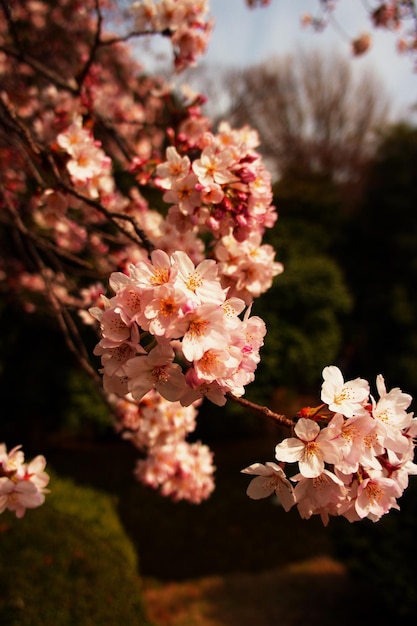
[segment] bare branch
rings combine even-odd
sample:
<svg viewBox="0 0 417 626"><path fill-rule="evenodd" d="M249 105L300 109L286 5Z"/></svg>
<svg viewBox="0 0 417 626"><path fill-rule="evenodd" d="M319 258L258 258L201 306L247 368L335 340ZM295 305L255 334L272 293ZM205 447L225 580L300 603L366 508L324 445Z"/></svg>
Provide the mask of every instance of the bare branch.
<svg viewBox="0 0 417 626"><path fill-rule="evenodd" d="M273 411L267 407L259 405L241 397L237 397L230 393L225 396L230 400L237 403L246 408L248 408L255 412L263 415L274 420L276 422L287 427L292 428L294 427L295 423L284 415L278 414Z"/></svg>

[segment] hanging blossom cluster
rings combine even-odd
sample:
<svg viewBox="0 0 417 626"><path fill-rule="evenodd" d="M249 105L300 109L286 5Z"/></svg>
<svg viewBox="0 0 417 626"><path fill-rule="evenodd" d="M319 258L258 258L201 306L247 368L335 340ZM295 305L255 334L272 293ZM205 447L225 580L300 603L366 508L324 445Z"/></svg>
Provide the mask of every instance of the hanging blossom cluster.
<svg viewBox="0 0 417 626"><path fill-rule="evenodd" d="M221 286L217 263L209 258L195 266L186 253L178 251L169 256L162 249L151 253L151 261L142 261L130 266L128 275L117 271L111 275L110 284L116 296L103 300L104 308L94 307L89 311L100 323L101 338L94 352L101 357L104 389L109 393L129 394L138 401L153 388L167 400L180 402L185 407L206 396L217 405L225 405L227 392L242 397L246 385L254 379L254 372L260 359L259 353L266 331L264 322L258 317L250 315L250 308L246 311L242 319L238 316L245 310L245 302L237 297L227 298L227 290Z"/></svg>
<svg viewBox="0 0 417 626"><path fill-rule="evenodd" d="M145 458L137 461L134 474L140 482L154 489L159 489L162 495L170 497L175 501L184 499L195 504L199 503L210 495L214 488L213 474L215 470L212 453L207 446L199 442L188 443L185 438L195 430L198 401L184 408L180 403L166 400L152 388L138 403L125 398L119 398L115 403L117 418L116 429L122 433L122 437L131 441L139 450L145 454Z"/></svg>
<svg viewBox="0 0 417 626"><path fill-rule="evenodd" d="M417 465L413 462L417 424L412 412L407 411L413 398L396 387L387 392L383 377L379 375L376 381L379 400L370 395L369 382L360 378L345 382L339 367L329 366L323 370L323 380L321 398L324 404L316 408L304 408L294 428L294 436L284 440L275 447L275 457L278 462L256 463L242 470L246 474L256 475L249 485L247 492L251 498L258 499L275 493L286 511L296 504L301 517L308 519L318 513L326 525L330 515L345 517L351 522L366 518L377 521L392 508L399 509L397 500L408 485L409 475L417 475ZM287 463L295 463L299 471L288 479L285 472Z"/></svg>
<svg viewBox="0 0 417 626"><path fill-rule="evenodd" d="M49 475L44 471L46 464L45 458L41 455L37 456L29 463L25 463L24 454L20 446L15 447L8 453L5 444L0 444L0 513L9 510L14 512L17 518L21 518L25 515L26 509L32 509L38 507L44 503L45 495L48 491L46 488L49 482Z"/></svg>

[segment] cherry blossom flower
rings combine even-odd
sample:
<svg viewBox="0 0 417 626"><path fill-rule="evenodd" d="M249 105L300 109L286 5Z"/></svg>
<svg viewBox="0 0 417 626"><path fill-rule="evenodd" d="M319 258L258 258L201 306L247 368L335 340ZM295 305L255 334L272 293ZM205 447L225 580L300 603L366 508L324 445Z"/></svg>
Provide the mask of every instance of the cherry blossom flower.
<svg viewBox="0 0 417 626"><path fill-rule="evenodd" d="M304 519L308 519L314 514L319 514L324 524L327 525L329 520L329 515L338 515L340 507L346 499L348 491L342 480L329 470L325 469L317 476L312 478L308 478L300 474L293 476L291 480L298 482L294 490L294 496L300 516Z"/></svg>
<svg viewBox="0 0 417 626"><path fill-rule="evenodd" d="M324 471L325 465L325 460L329 462L337 462L339 454L335 446L329 438L330 431L323 429L322 431L317 423L309 419L303 418L298 420L294 430L297 437L285 439L275 447L275 455L278 461L294 462L298 461L300 472L305 478L314 478L320 475Z"/></svg>
<svg viewBox="0 0 417 626"><path fill-rule="evenodd" d="M166 337L171 338L176 338L182 335L182 352L186 359L191 362L195 360L201 359L206 350L224 347L225 341L224 314L222 308L215 304L208 303L196 307L182 317L174 321L167 329Z"/></svg>
<svg viewBox="0 0 417 626"><path fill-rule="evenodd" d="M250 482L246 492L249 497L253 499L259 499L270 496L273 492L277 496L284 510L288 512L295 502L293 487L280 466L272 462L268 462L264 465L260 463L255 463L240 471L243 473L257 476Z"/></svg>
<svg viewBox="0 0 417 626"><path fill-rule="evenodd" d="M172 267L170 257L162 250L154 250L151 254L151 262L147 261L140 261L134 266L130 268L130 272L131 278L138 286L142 286L148 288L152 288L163 285L171 281L175 275L175 271Z"/></svg>
<svg viewBox="0 0 417 626"><path fill-rule="evenodd" d="M184 440L188 434L195 430L198 402L187 407L182 406L179 402L173 402L166 400L155 390L151 390L138 402L126 399L117 399L116 404L117 417L116 430L122 433L123 438L129 439L137 448L145 452L157 446Z"/></svg>
<svg viewBox="0 0 417 626"><path fill-rule="evenodd" d="M170 189L172 185L177 179L185 177L190 171L190 160L188 156L181 157L174 146L169 146L166 151L166 155L167 161L158 165L156 169L157 176L161 179L160 184L163 188Z"/></svg>
<svg viewBox="0 0 417 626"><path fill-rule="evenodd" d="M360 378L350 381L344 382L343 376L339 368L335 366L327 366L322 373L324 381L322 385L321 400L328 404L330 411L339 412L348 417L365 413L364 405L368 399L369 395L369 383L365 380Z"/></svg>
<svg viewBox="0 0 417 626"><path fill-rule="evenodd" d="M0 478L0 514L7 509L15 512L16 518L21 518L25 515L26 509L36 508L43 504L45 498L43 493L39 491L35 484L31 481L20 481L16 483L15 481Z"/></svg>
<svg viewBox="0 0 417 626"><path fill-rule="evenodd" d="M381 516L388 512L391 508L400 509L395 499L400 496L402 492L397 482L391 478L377 476L364 478L359 484L355 501L355 509L360 518L368 517L373 521L379 520Z"/></svg>
<svg viewBox="0 0 417 626"><path fill-rule="evenodd" d="M387 392L384 379L382 375L378 375L376 382L380 398L374 405L372 409L372 416L389 427L401 430L408 427L410 425L413 414L406 411L410 406L412 399L411 395L404 393L399 388L395 388Z"/></svg>
<svg viewBox="0 0 417 626"><path fill-rule="evenodd" d="M122 370L129 377L128 386L129 390L136 400L140 400L146 393L152 389L156 389L162 396L168 400L175 401L179 399L184 391L185 385L185 379L180 366L173 362L175 356L174 352L170 346L159 344L149 352L149 354L131 358L122 366Z"/></svg>
<svg viewBox="0 0 417 626"><path fill-rule="evenodd" d="M171 284L168 283L163 285L156 291L155 295L146 306L144 312L144 316L149 322L147 325L150 333L156 336L168 336L168 328L175 326L177 321L183 317L183 310L186 306L187 302L186 296L183 292L178 290Z"/></svg>
<svg viewBox="0 0 417 626"><path fill-rule="evenodd" d="M179 178L173 182L170 189L163 195L164 202L177 204L182 213L193 215L196 208L200 206L201 202L200 192L196 189L197 179L196 174L191 173L183 177Z"/></svg>
<svg viewBox="0 0 417 626"><path fill-rule="evenodd" d="M222 184L233 182L236 178L229 169L234 160L231 151L225 150L217 153L213 146L208 146L203 151L200 158L193 162L192 169L198 177L199 184L208 185L213 183Z"/></svg>
<svg viewBox="0 0 417 626"><path fill-rule="evenodd" d="M175 263L178 273L174 283L178 288L183 290L187 294L188 298L197 303L213 303L222 304L226 298L223 290L218 279L218 267L215 261L210 259L205 259L195 267L190 258L185 253L178 251L172 255L173 262Z"/></svg>

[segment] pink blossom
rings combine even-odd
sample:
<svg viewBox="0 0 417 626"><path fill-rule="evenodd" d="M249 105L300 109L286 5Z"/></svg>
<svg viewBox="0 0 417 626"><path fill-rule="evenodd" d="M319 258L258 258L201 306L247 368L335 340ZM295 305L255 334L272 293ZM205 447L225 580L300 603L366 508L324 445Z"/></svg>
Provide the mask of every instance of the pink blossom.
<svg viewBox="0 0 417 626"><path fill-rule="evenodd" d="M213 183L222 184L226 184L236 180L236 178L229 169L234 161L232 153L228 150L224 150L220 152L216 152L213 146L207 146L203 151L200 158L193 162L192 169L198 177L198 181L203 185L209 185Z"/></svg>
<svg viewBox="0 0 417 626"><path fill-rule="evenodd" d="M383 453L383 448L378 445L378 439L372 435L375 433L375 422L369 414L346 419L340 414L336 414L330 422L327 429L334 432L332 439L337 446L340 453L340 458L337 462L337 467L343 472L348 473L357 471L360 463L370 467L381 467L376 458L377 453Z"/></svg>
<svg viewBox="0 0 417 626"><path fill-rule="evenodd" d="M201 202L200 192L196 189L197 179L196 174L191 173L174 181L169 190L163 195L163 200L168 203L172 203L178 205L180 209L183 213L192 215L195 209L200 206Z"/></svg>
<svg viewBox="0 0 417 626"><path fill-rule="evenodd" d="M123 437L130 440L136 447L145 452L151 451L153 447L184 440L187 435L195 430L196 424L197 407L199 403L184 408L179 402L173 402L166 400L155 390L150 390L138 403L121 399L117 400L116 405L118 420L116 427L121 432Z"/></svg>
<svg viewBox="0 0 417 626"><path fill-rule="evenodd" d="M337 515L342 504L346 500L347 490L342 481L335 474L325 468L320 474L314 477L306 477L301 474L295 476L291 479L298 482L294 490L294 496L300 516L304 519L308 519L314 514L319 514L324 524L327 525L329 520L329 514L333 515Z"/></svg>
<svg viewBox="0 0 417 626"><path fill-rule="evenodd" d="M185 379L180 366L173 362L175 355L173 349L168 345L163 345L159 344L148 353L150 354L132 358L124 364L122 368L124 373L128 378L128 387L133 396L136 400L140 400L147 392L154 388L165 398L171 401L175 401L179 399L184 391L185 387Z"/></svg>
<svg viewBox="0 0 417 626"><path fill-rule="evenodd" d="M160 488L162 494L171 498L175 501L184 500L197 504L208 498L214 488L213 476L215 468L213 464L213 456L208 447L199 443L189 444L185 442L178 442L153 448L152 453L147 459L138 461L136 466L135 473L136 478L145 484L155 489Z"/></svg>
<svg viewBox="0 0 417 626"><path fill-rule="evenodd" d="M151 254L151 262L143 260L138 262L135 266L130 268L130 274L131 278L138 286L142 286L145 288L153 288L167 283L171 281L175 275L175 271L171 266L171 261L168 255L162 250L154 250Z"/></svg>
<svg viewBox="0 0 417 626"><path fill-rule="evenodd" d="M198 306L182 317L173 322L168 328L166 334L167 338L183 336L182 341L182 351L186 359L191 362L200 359L207 350L223 347L227 338L227 334L225 337L224 318L224 314L222 309L218 305L209 303Z"/></svg>
<svg viewBox="0 0 417 626"><path fill-rule="evenodd" d="M7 509L15 512L17 518L21 518L25 515L26 509L36 508L44 503L45 496L31 480L17 482L0 477L0 514Z"/></svg>
<svg viewBox="0 0 417 626"><path fill-rule="evenodd" d="M35 508L43 504L45 498L45 494L49 492L46 488L49 481L49 475L44 471L46 464L45 458L41 455L37 456L28 464L24 464L24 454L20 446L17 446L8 453L5 444L0 444L0 514L6 510L14 511L17 518L22 518L28 508Z"/></svg>
<svg viewBox="0 0 417 626"><path fill-rule="evenodd" d="M92 139L91 134L88 130L84 129L82 123L82 119L80 115L76 115L71 125L64 131L57 136L57 144L70 155L75 156L79 151L81 147L90 143Z"/></svg>
<svg viewBox="0 0 417 626"><path fill-rule="evenodd" d="M215 380L222 385L223 380L232 377L239 366L241 361L241 351L236 347L230 346L222 349L218 349L210 348L203 353L200 359L194 359L194 367L197 377L202 381L207 382L211 382Z"/></svg>
<svg viewBox="0 0 417 626"><path fill-rule="evenodd" d="M250 482L246 492L249 497L253 499L259 499L270 496L273 492L277 496L285 511L289 511L295 502L293 488L281 467L272 462L268 462L264 465L259 463L255 463L240 471L245 474L256 475L256 477Z"/></svg>
<svg viewBox="0 0 417 626"><path fill-rule="evenodd" d="M404 393L398 388L394 388L387 393L384 378L380 375L377 376L377 389L381 398L373 405L372 412L373 417L389 427L400 429L404 429L410 425L413 414L406 411L410 406L412 399L411 395Z"/></svg>
<svg viewBox="0 0 417 626"><path fill-rule="evenodd" d="M172 185L177 179L185 177L190 172L190 160L188 156L181 157L174 146L169 146L166 151L166 155L167 161L162 163L157 166L156 171L157 175L161 178L160 185L166 189L170 189Z"/></svg>
<svg viewBox="0 0 417 626"><path fill-rule="evenodd" d="M218 267L215 260L205 259L195 267L188 255L178 250L171 256L178 273L174 284L180 289L182 289L191 300L197 303L213 303L222 304L226 298L218 277Z"/></svg>
<svg viewBox="0 0 417 626"><path fill-rule="evenodd" d="M355 509L360 518L368 517L373 521L379 520L381 516L388 512L392 508L400 509L395 499L401 495L401 490L397 482L390 478L376 476L366 478L359 483L355 505Z"/></svg>
<svg viewBox="0 0 417 626"><path fill-rule="evenodd" d="M348 417L360 414L364 414L364 405L367 401L369 396L369 384L366 380L359 378L345 383L340 369L335 366L326 366L322 373L324 381L322 385L321 399L328 405L331 411L338 412Z"/></svg>
<svg viewBox="0 0 417 626"><path fill-rule="evenodd" d="M162 336L166 334L168 328L173 326L177 320L183 318L183 307L185 307L187 301L184 292L178 290L171 284L165 284L155 291L155 295L146 306L143 314L148 321L148 328L150 333L156 336ZM174 332L171 336L175 336Z"/></svg>
<svg viewBox="0 0 417 626"><path fill-rule="evenodd" d="M330 431L325 430L321 431L319 425L310 419L300 418L297 423L294 429L297 437L285 439L275 447L275 455L278 461L294 462L298 461L300 472L305 478L314 478L320 475L324 471L325 465L325 461L330 462L337 461L339 455L335 446L329 439Z"/></svg>

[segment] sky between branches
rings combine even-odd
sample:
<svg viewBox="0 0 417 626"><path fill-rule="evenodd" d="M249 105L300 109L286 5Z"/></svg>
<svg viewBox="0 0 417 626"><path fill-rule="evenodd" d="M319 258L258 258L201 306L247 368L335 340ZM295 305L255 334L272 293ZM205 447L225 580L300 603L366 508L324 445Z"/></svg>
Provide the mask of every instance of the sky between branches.
<svg viewBox="0 0 417 626"><path fill-rule="evenodd" d="M295 54L301 46L305 49L318 48L330 54L335 47L349 58L350 50L348 39L331 27L319 34L301 27L300 17L305 13L315 13L319 3L315 0L271 0L270 7L264 8L248 9L243 0L211 0L211 11L216 23L205 59L206 62L245 66L260 62L274 55ZM399 54L396 49L397 37L395 33L372 29L362 0L340 0L335 16L349 37L355 38L365 31L372 31L373 47L369 53L351 61L360 69L364 67L373 67L387 87L396 113L402 112L404 117L410 114L408 108L417 103L417 72L413 70L413 62L409 56Z"/></svg>
<svg viewBox="0 0 417 626"><path fill-rule="evenodd" d="M215 21L207 52L197 63L225 67L230 66L242 68L265 61L274 56L296 55L299 50L318 50L325 54L337 53L351 60L353 69L375 71L388 93L392 105L391 114L394 121L399 118L416 122L417 118L417 68L413 69L413 57L397 52L398 33L372 28L365 6L368 0L339 0L335 16L340 29L329 26L323 33L316 33L311 29L301 27L301 17L307 13L317 15L319 4L318 0L271 0L269 7L249 9L244 0L210 0L211 15ZM147 71L157 71L172 67L172 51L166 38L141 38L135 42L136 54ZM350 41L365 32L370 32L372 36L372 48L363 56L354 58L351 53ZM184 76L172 77L174 82L184 83Z"/></svg>

